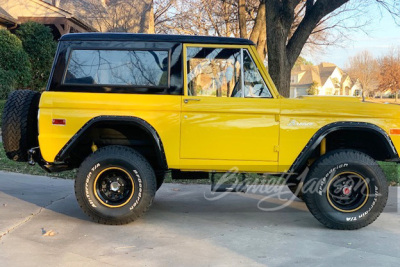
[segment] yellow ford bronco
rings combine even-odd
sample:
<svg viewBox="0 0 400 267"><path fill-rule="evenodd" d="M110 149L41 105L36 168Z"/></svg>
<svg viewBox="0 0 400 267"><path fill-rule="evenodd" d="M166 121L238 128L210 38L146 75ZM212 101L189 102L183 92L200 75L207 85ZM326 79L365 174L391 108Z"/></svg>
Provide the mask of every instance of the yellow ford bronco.
<svg viewBox="0 0 400 267"><path fill-rule="evenodd" d="M354 97L302 97L289 100L280 96L252 42L245 39L193 36L99 33L65 34L60 40L46 91L41 94L27 90L17 90L10 94L3 113L2 137L7 156L13 160L39 164L45 171L56 172L78 168L75 186L77 200L84 212L97 222L107 224L126 224L141 216L149 207L166 174L170 172L173 179L203 178L212 173L230 172L233 168L241 173L258 173L285 174L291 190L302 198L313 215L326 227L338 229L357 229L372 223L380 214L386 205L388 190L386 178L376 161L399 161L397 150L400 146L400 110L397 106L362 102ZM237 188L227 186L225 190L242 191L243 187Z"/></svg>

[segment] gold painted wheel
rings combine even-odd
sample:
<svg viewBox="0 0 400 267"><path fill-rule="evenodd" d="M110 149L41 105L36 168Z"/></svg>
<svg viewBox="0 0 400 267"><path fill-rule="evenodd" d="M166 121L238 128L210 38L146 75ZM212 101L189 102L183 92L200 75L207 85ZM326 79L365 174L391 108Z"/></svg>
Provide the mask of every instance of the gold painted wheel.
<svg viewBox="0 0 400 267"><path fill-rule="evenodd" d="M96 177L93 186L96 199L103 205L107 207L114 208L124 207L123 206L130 202L134 194L134 181L130 174L125 170L121 168L117 167L109 167L100 172Z"/></svg>
<svg viewBox="0 0 400 267"><path fill-rule="evenodd" d="M369 185L365 178L359 174L354 172L343 172L338 174L329 181L326 192L328 201L331 206L335 209L341 212L348 213L354 212L360 209L364 206L368 199L370 190Z"/></svg>

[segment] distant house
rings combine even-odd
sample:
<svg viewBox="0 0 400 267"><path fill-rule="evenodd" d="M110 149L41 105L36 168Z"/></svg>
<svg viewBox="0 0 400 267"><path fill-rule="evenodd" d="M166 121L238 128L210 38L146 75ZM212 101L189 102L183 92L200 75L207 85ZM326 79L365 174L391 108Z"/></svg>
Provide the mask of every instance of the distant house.
<svg viewBox="0 0 400 267"><path fill-rule="evenodd" d="M362 90L363 90L361 82L357 79L354 79L353 81L352 79L351 95L357 96L361 96L362 94Z"/></svg>
<svg viewBox="0 0 400 267"><path fill-rule="evenodd" d="M6 28L12 30L18 27L19 24L29 21L34 21L46 25L53 29L54 38L57 39L63 34L77 32L91 32L95 31L110 32L126 32L149 33L154 33L154 21L153 0L128 1L110 0L0 0L0 28Z"/></svg>
<svg viewBox="0 0 400 267"><path fill-rule="evenodd" d="M98 31L82 19L78 18L71 13L54 5L54 1L30 0L0 0L0 17L6 17L6 21L0 19L2 26L11 30L17 28L19 24L30 21L41 23L52 28L55 39L57 39L64 34L74 32L85 32Z"/></svg>
<svg viewBox="0 0 400 267"><path fill-rule="evenodd" d="M318 95L324 95L331 96L329 95L354 96L358 91L359 87L355 87L351 77L334 64L325 62L315 66L309 65L300 65L293 68L291 72L290 97L294 98L299 96L308 94L308 90L313 83L317 83Z"/></svg>

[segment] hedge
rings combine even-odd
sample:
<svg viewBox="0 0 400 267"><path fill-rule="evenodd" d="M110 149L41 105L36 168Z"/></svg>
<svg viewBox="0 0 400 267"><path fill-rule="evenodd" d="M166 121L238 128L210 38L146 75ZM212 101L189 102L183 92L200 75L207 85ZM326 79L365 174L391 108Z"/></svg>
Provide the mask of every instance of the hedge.
<svg viewBox="0 0 400 267"><path fill-rule="evenodd" d="M28 55L31 66L31 74L32 78L29 84L29 88L35 90L39 91L45 88L49 76L56 48L56 43L53 39L53 36L50 28L35 22L29 22L22 24L16 32L16 34L22 42L23 48Z"/></svg>
<svg viewBox="0 0 400 267"><path fill-rule="evenodd" d="M23 49L22 43L17 37L6 30L0 30L0 69L2 73L1 76L0 84L5 85L7 89L10 84L9 78L15 81L11 85L20 88L26 88L31 80L31 65L27 53Z"/></svg>

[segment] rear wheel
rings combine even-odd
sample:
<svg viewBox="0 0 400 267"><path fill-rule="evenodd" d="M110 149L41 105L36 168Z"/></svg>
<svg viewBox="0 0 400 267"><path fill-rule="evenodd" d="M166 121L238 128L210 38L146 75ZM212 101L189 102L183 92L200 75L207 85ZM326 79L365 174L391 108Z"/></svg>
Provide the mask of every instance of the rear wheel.
<svg viewBox="0 0 400 267"><path fill-rule="evenodd" d="M143 156L131 148L120 146L109 146L101 148L91 155L84 161L79 169L75 183L75 192L77 200L84 212L95 221L99 223L112 225L128 223L138 218L151 206L156 190L156 180L154 172L151 166Z"/></svg>
<svg viewBox="0 0 400 267"><path fill-rule="evenodd" d="M383 210L386 204L388 196L388 187L385 175L375 160L363 153L352 150L337 150L326 154L313 164L304 184L303 191L304 200L308 208L317 220L329 228L350 230L364 227L376 220Z"/></svg>

